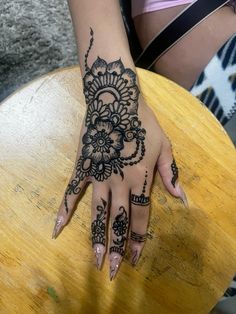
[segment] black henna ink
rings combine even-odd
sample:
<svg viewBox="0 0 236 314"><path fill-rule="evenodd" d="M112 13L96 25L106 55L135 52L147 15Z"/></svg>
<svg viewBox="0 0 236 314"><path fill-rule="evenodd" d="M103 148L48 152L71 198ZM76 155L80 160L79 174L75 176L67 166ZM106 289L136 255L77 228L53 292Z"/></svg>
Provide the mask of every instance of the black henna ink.
<svg viewBox="0 0 236 314"><path fill-rule="evenodd" d="M78 186L80 181L78 181L74 179L73 179L68 186L65 193L64 203L65 207L67 213L69 213L68 201L67 200L68 195L74 194L75 195L79 194L81 190L82 189Z"/></svg>
<svg viewBox="0 0 236 314"><path fill-rule="evenodd" d="M88 64L88 60L87 62L89 54L89 53L92 47L94 39L93 36L93 31L91 27L90 29L90 37L91 35L90 39L90 43L87 51L85 55L85 71L88 71L89 69Z"/></svg>
<svg viewBox="0 0 236 314"><path fill-rule="evenodd" d="M93 45L94 39L94 32L90 28L90 42L89 47L85 55L85 73L83 81L85 100L88 107L85 121L86 131L82 138L82 152L80 157L77 162L75 177L68 186L65 196L65 208L68 213L67 196L79 190L78 185L87 177L93 177L98 181L103 181L108 179L113 174L119 174L124 179L123 167L132 166L137 164L144 158L145 152L145 137L146 133L145 129L141 127L141 122L138 118L138 107L139 89L137 85L137 79L134 71L124 66L123 62L119 59L109 63L98 56L90 68L88 62L88 57ZM126 143L131 143L134 151L127 155L124 149Z"/></svg>
<svg viewBox="0 0 236 314"><path fill-rule="evenodd" d="M114 234L115 236L116 234L116 239L113 239L113 243L114 245L110 247L110 254L113 252L119 253L123 257L125 252L124 248L125 248L126 235L128 228L128 218L127 213L124 207L122 205L119 209L119 211L123 211L117 215L114 220L112 227Z"/></svg>
<svg viewBox="0 0 236 314"><path fill-rule="evenodd" d="M142 206L146 206L150 204L150 198L149 196L145 196L147 183L147 180L148 174L146 170L145 177L145 178L141 195L131 194L131 203L135 205Z"/></svg>
<svg viewBox="0 0 236 314"><path fill-rule="evenodd" d="M132 231L131 230L131 234L130 237L132 241L133 239L133 241L141 243L141 242L145 242L147 238L147 234L142 235L134 232Z"/></svg>
<svg viewBox="0 0 236 314"><path fill-rule="evenodd" d="M175 184L178 178L178 168L176 164L175 159L173 159L171 166L171 171L172 169L173 176L171 180L171 182L174 188L175 188Z"/></svg>
<svg viewBox="0 0 236 314"><path fill-rule="evenodd" d="M105 246L105 242L106 218L106 214L107 214L106 210L107 202L103 199L101 197L102 205L97 205L97 214L96 219L92 222L91 226L92 238L92 246L94 246L94 244L101 244Z"/></svg>

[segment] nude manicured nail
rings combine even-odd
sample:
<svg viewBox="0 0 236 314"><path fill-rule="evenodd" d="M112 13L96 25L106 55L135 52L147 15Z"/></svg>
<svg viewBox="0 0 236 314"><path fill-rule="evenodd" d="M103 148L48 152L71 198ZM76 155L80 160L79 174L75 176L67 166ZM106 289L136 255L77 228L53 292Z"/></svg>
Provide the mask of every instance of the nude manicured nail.
<svg viewBox="0 0 236 314"><path fill-rule="evenodd" d="M119 254L112 254L110 257L110 280L112 281L116 275L118 271L122 258Z"/></svg>
<svg viewBox="0 0 236 314"><path fill-rule="evenodd" d="M53 238L56 239L62 230L63 226L64 219L61 215L61 217L57 218L54 228L52 235L52 240Z"/></svg>
<svg viewBox="0 0 236 314"><path fill-rule="evenodd" d="M176 186L176 190L178 191L180 199L181 199L183 203L186 208L189 208L188 201L185 193L183 189L180 185L179 182Z"/></svg>
<svg viewBox="0 0 236 314"><path fill-rule="evenodd" d="M137 250L132 250L131 253L131 264L134 266L137 264L140 257L140 252L136 249Z"/></svg>
<svg viewBox="0 0 236 314"><path fill-rule="evenodd" d="M94 247L93 247L96 258L96 265L98 270L101 270L102 265L105 252L105 250L104 246L99 244L95 244Z"/></svg>

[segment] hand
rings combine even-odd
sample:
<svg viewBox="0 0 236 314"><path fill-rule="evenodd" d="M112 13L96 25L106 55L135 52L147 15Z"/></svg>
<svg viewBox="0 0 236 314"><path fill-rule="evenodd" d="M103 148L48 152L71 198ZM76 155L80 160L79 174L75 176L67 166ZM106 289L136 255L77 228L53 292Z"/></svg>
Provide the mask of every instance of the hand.
<svg viewBox="0 0 236 314"><path fill-rule="evenodd" d="M101 268L107 245L107 232L108 216L110 216L111 224L109 252L110 256L110 275L111 281L116 274L125 251L129 227L130 226L130 237L131 261L133 265L137 263L144 245L146 238L149 215L150 197L150 191L153 178L153 172L156 165L168 191L173 195L181 198L186 204L186 197L178 182L178 169L173 158L170 142L164 134L153 113L139 94L139 90L136 81L136 74L130 69L126 69L121 60L110 63L98 58L90 68L86 65L86 73L83 79L85 99L88 106L81 133L76 164L65 194L60 206L53 234L53 238L57 237L72 216L76 201L87 183L91 182L93 186L92 207L92 222L91 226L92 238L92 245L96 256L97 268Z"/></svg>

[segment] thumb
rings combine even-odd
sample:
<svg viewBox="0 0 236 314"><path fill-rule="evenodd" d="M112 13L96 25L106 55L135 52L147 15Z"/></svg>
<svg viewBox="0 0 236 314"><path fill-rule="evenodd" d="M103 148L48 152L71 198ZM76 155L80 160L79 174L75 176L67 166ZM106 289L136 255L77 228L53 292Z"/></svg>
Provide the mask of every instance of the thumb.
<svg viewBox="0 0 236 314"><path fill-rule="evenodd" d="M189 207L186 195L178 180L179 176L178 168L176 164L175 160L173 156L170 142L169 141L162 145L162 147L161 152L157 161L157 168L159 173L166 188L170 193L172 195L181 199L185 206L185 207Z"/></svg>

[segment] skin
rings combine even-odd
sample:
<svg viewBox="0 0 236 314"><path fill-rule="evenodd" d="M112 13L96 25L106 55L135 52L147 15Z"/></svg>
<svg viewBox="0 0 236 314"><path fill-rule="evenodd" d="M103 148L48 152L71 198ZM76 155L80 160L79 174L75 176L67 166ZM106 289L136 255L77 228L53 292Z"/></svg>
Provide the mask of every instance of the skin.
<svg viewBox="0 0 236 314"><path fill-rule="evenodd" d="M130 202L130 194L140 195L145 179L145 196L149 198L155 166L158 170L168 191L175 197L180 197L186 204L186 197L178 181L174 187L171 182L173 178L171 167L173 160L171 145L153 113L146 103L139 92L136 115L142 127L145 131L145 137L144 144L146 149L143 158L136 164L124 166L122 169L123 175L113 173L103 181L96 180L95 175L87 175L78 181L78 160L85 155L83 148L87 145L84 140L84 136L88 131L91 123L95 125L95 122L87 121L85 116L78 143L77 157L74 170L69 181L69 190L67 186L59 208L52 238L56 238L63 229L69 222L75 209L75 203L80 196L87 183L91 183L93 187L91 222L92 235L96 233L94 226L98 224L105 223L107 231L108 215L111 221L110 240L106 237L104 246L100 240L96 243L95 237L92 237L92 245L96 258L97 269L101 269L104 256L107 250L109 254L110 264L110 280L114 278L118 270L124 254L129 236L129 225L133 232L142 236L146 234L149 216L149 201L144 207ZM138 78L130 52L121 14L118 0L105 0L101 1L83 0L70 0L69 4L78 44L79 61L83 78L90 71L94 63L98 58L102 58L108 64L115 61L120 60L125 68L131 70L135 78L135 84L139 88ZM130 240L129 244L131 251L132 263L136 264L143 248L145 242ZM132 155L132 149L125 141L120 153L128 156ZM109 95L103 94L103 102L109 104ZM88 99L85 94L85 99L89 109ZM102 209L104 216L100 216Z"/></svg>
<svg viewBox="0 0 236 314"><path fill-rule="evenodd" d="M236 32L236 15L230 6L224 6L215 12L196 27L161 57L155 65L155 71L168 78L174 81L185 88L189 89L193 84L210 60L224 43ZM143 49L153 37L185 8L188 5L182 5L140 15L134 18L134 23L141 44Z"/></svg>

